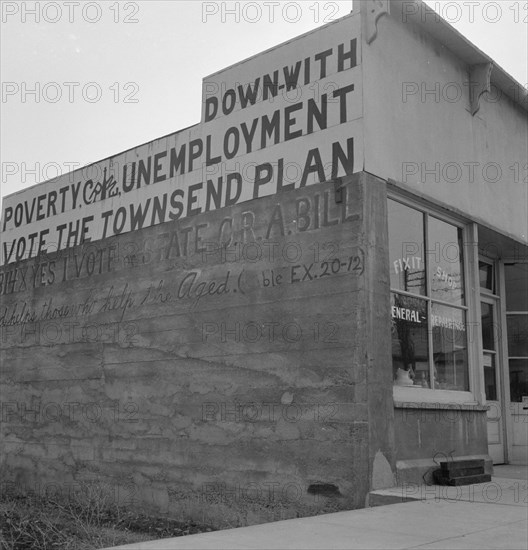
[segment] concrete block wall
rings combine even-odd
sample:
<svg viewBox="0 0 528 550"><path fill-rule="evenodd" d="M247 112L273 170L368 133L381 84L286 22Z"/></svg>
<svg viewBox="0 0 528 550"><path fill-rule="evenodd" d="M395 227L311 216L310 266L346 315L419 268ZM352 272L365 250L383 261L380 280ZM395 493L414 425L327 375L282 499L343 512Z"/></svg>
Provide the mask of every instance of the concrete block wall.
<svg viewBox="0 0 528 550"><path fill-rule="evenodd" d="M54 484L63 492L83 481L103 482L114 488L119 499L140 508L222 525L241 525L363 506L367 492L375 485L389 484L394 466L390 361L390 341L385 188L382 182L364 173L348 178L337 192L335 182L323 183L95 242L1 268L1 313L2 481L33 490Z"/></svg>

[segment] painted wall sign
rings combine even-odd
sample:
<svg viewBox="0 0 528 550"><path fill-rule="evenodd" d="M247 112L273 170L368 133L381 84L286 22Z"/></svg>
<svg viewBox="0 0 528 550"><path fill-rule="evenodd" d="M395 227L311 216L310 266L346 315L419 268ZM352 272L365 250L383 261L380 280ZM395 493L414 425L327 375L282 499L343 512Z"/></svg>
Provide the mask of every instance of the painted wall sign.
<svg viewBox="0 0 528 550"><path fill-rule="evenodd" d="M2 238L0 265L34 257L46 251L54 251L163 223L181 219L243 202L351 174L362 169L362 90L360 58L359 17L349 17L315 33L310 33L261 55L231 67L204 80L202 123L4 198L1 226Z"/></svg>

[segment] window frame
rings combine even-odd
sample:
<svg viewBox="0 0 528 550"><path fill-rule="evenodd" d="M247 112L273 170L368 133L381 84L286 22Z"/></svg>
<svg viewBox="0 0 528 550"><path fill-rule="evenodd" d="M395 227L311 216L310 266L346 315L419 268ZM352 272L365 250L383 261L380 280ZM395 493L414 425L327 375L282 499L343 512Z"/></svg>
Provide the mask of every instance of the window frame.
<svg viewBox="0 0 528 550"><path fill-rule="evenodd" d="M482 346L480 331L480 323L474 323L480 317L480 292L477 297L471 292L472 288L480 289L478 265L479 260L478 251L477 225L455 214L445 212L426 201L414 196L410 197L406 194L401 194L394 190L388 188L387 199L419 211L424 215L424 247L428 248L429 222L430 215L461 230L462 238L462 267L464 274L464 305L456 305L431 297L431 275L426 272L426 296L391 288L388 292L425 300L427 304L428 320L429 324L432 305L434 303L465 311L467 331L467 349L469 390L430 389L419 386L401 386L393 385L393 398L396 407L416 407L417 402L428 407L444 407L451 405L455 407L467 406L471 408L484 403L482 393L482 381L478 371L476 358ZM430 373L433 360L433 331L431 326L428 326L428 344ZM429 266L424 256L424 262L427 271Z"/></svg>

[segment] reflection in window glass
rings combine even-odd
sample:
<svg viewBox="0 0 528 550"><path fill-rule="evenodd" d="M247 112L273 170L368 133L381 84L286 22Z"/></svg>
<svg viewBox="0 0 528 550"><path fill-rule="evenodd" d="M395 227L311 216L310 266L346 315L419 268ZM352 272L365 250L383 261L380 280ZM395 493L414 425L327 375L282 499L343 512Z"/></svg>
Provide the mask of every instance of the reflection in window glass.
<svg viewBox="0 0 528 550"><path fill-rule="evenodd" d="M512 357L528 357L528 314L524 315L520 313L515 315L507 315L508 356Z"/></svg>
<svg viewBox="0 0 528 550"><path fill-rule="evenodd" d="M524 359L509 359L510 392L511 400L513 402L522 402L523 396L528 397L528 358Z"/></svg>
<svg viewBox="0 0 528 550"><path fill-rule="evenodd" d="M410 377L414 379L414 383L426 387L430 387L428 341L427 305L425 300L408 296L391 293L392 342L392 348L394 379L397 379L399 369L409 372Z"/></svg>
<svg viewBox="0 0 528 550"><path fill-rule="evenodd" d="M507 311L528 311L528 263L509 265L505 265L506 307Z"/></svg>
<svg viewBox="0 0 528 550"><path fill-rule="evenodd" d="M388 200L389 242L390 264L390 280L391 288L421 295L425 295L426 290L425 265L423 256L424 244L424 234L423 213L395 201Z"/></svg>
<svg viewBox="0 0 528 550"><path fill-rule="evenodd" d="M428 235L428 268L431 279L431 298L457 305L464 305L464 293L462 231L457 227L429 216Z"/></svg>
<svg viewBox="0 0 528 550"><path fill-rule="evenodd" d="M468 356L465 311L438 304L432 303L431 322L433 337L434 387L440 389L465 391L469 390L468 367Z"/></svg>

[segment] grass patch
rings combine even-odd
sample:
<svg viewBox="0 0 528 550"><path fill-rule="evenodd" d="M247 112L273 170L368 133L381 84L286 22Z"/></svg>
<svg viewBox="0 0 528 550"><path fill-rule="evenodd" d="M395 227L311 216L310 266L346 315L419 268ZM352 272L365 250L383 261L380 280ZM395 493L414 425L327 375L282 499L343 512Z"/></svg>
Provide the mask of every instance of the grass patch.
<svg viewBox="0 0 528 550"><path fill-rule="evenodd" d="M112 501L111 494L104 486L91 484L84 486L66 499L10 492L0 495L0 550L95 550L111 546L212 531L212 527L189 521L180 521L163 517L155 517L131 511L129 507Z"/></svg>

